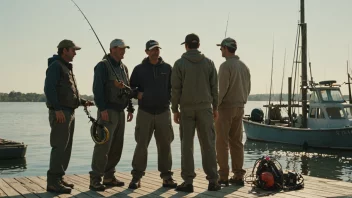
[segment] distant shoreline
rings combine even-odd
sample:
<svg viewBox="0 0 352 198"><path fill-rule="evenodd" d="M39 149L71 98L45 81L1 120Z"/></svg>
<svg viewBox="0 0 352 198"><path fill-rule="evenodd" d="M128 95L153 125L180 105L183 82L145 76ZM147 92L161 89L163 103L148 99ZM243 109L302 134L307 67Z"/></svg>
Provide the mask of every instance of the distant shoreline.
<svg viewBox="0 0 352 198"><path fill-rule="evenodd" d="M30 93L24 93L12 91L13 92L7 93L0 93L0 102L46 102L46 98L44 94ZM269 101L269 94L252 94L248 97L248 101ZM271 97L271 101L280 101L280 94L272 94ZM87 99L93 101L94 98L91 94L90 96L86 95L81 95L82 98ZM289 94L282 94L282 101L287 101L288 95ZM348 99L348 95L344 95L345 100L347 101ZM137 101L133 99L133 103L136 105ZM299 94L297 97L297 94L295 98L300 98Z"/></svg>

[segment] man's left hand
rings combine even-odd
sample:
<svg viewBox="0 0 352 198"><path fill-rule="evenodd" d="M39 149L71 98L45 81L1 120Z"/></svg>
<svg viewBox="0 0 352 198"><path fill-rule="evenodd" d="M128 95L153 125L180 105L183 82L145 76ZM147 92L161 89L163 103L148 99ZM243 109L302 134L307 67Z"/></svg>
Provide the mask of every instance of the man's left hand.
<svg viewBox="0 0 352 198"><path fill-rule="evenodd" d="M127 122L131 122L133 118L133 113L129 112L128 113L127 118Z"/></svg>

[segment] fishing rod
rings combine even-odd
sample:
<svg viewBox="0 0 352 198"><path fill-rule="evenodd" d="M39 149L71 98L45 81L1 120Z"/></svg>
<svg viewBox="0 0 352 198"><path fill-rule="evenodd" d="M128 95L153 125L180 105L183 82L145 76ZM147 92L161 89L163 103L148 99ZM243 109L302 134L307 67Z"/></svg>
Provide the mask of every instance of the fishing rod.
<svg viewBox="0 0 352 198"><path fill-rule="evenodd" d="M125 94L130 95L132 91L133 90L122 81L119 78L117 74L112 65L111 61L110 61L106 52L103 46L94 29L85 15L78 5L76 4L74 0L71 0L81 13L84 17L85 18L98 41L105 55L106 59L108 62L110 67L114 74L116 78L117 83L123 84L122 85L123 90L123 94ZM115 87L116 86L120 88L120 85L115 83Z"/></svg>

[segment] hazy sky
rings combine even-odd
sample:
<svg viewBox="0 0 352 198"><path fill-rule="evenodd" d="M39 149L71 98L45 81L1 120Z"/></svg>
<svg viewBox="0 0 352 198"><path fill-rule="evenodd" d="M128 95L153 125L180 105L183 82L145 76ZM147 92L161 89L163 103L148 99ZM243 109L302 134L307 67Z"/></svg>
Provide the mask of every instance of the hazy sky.
<svg viewBox="0 0 352 198"><path fill-rule="evenodd" d="M237 40L238 46L237 54L250 67L252 78L252 93L269 93L273 37L275 41L274 70L274 92L280 92L285 48L287 52L284 90L287 90L287 76L291 74L294 47L299 16L299 0L229 0L223 1L179 0L175 1L159 0L128 1L112 0L97 1L89 0L75 0L90 21L107 51L111 40L117 38L123 38L131 47L126 53L123 61L128 67L130 71L146 57L144 50L146 42L151 38L159 41L162 48L161 55L165 61L173 65L185 50L184 46L180 44L188 33L195 33L199 35L201 44L200 51L213 60L218 68L224 60L219 49L215 44L220 43L224 36L228 13L230 13L227 35ZM83 94L92 95L93 68L103 56L103 52L88 24L78 10L70 0L0 0L0 80L0 92L20 91L26 93L30 92L43 93L44 82L47 65L47 59L57 52L57 44L63 39L70 39L83 48L77 54L73 62L79 90ZM315 80L334 79L341 83L346 81L346 62L352 51L352 0L306 0L306 18L308 33L308 39L309 59L312 63L312 69ZM343 88L344 94L348 94L345 84Z"/></svg>

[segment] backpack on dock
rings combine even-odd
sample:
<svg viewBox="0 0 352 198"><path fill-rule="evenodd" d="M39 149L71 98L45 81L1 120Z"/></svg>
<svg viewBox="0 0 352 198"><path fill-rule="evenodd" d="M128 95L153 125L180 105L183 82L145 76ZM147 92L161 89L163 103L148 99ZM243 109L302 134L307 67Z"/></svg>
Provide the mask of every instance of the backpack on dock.
<svg viewBox="0 0 352 198"><path fill-rule="evenodd" d="M255 187L260 188L266 190L296 190L300 189L304 187L304 180L302 175L298 173L291 172L283 173L281 164L275 159L267 156L265 157L263 156L255 161L252 171L250 175L246 177L246 183L252 183Z"/></svg>

